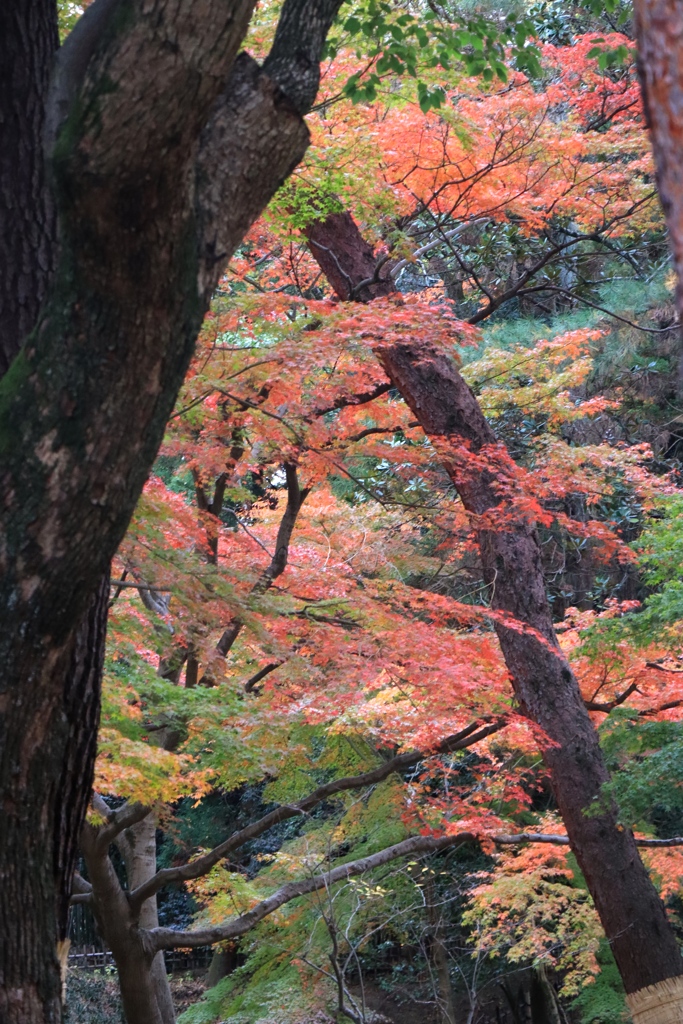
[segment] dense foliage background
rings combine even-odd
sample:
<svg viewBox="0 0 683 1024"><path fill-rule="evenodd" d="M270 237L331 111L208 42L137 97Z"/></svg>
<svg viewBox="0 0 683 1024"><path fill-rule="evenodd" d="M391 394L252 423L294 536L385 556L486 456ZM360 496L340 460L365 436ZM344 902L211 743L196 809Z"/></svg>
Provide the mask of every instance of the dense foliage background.
<svg viewBox="0 0 683 1024"><path fill-rule="evenodd" d="M615 1022L627 1019L621 984L582 876L568 848L539 751L544 739L516 712L469 521L432 447L383 376L373 346L411 332L448 349L531 487L555 624L600 732L623 822L643 837L668 840L683 833L680 624L683 617L679 334L672 299L673 280L635 75L628 9L558 4L394 7L373 1L347 11L330 45L321 94L309 121L315 144L245 242L221 284L162 450L114 567L105 694L96 787L111 809L139 801L156 817L158 868L182 865L280 805L290 805L326 782L364 772L402 751L423 752L416 763L374 785L342 792L274 826L196 879L159 892L160 924L175 927L203 926L242 914L283 884L383 850L411 835L471 834L471 841L440 854L399 861L287 903L237 941L216 946L204 995L205 970L174 984L185 1024L330 1021ZM317 259L314 225L352 216L375 261L366 296L335 292ZM119 1021L114 978L73 969L68 985L69 1021ZM676 844L643 851L679 932L681 854ZM467 749L435 754L440 742L472 724L496 727ZM73 908L72 950L99 944L87 907ZM256 53L266 49L274 12L265 4L250 43ZM555 838L554 842L501 841L529 833ZM372 287L389 279L396 289L373 298Z"/></svg>

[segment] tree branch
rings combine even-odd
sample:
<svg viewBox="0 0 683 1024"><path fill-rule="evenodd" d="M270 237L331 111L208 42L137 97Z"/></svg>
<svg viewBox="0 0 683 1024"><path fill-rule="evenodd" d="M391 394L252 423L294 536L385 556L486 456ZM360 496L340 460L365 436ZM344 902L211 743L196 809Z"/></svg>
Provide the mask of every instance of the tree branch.
<svg viewBox="0 0 683 1024"><path fill-rule="evenodd" d="M74 894L86 894L92 892L92 884L83 878L78 871L76 871L73 878L72 887Z"/></svg>
<svg viewBox="0 0 683 1024"><path fill-rule="evenodd" d="M475 722L444 740L433 752L413 751L399 755L371 770L360 775L338 779L323 785L301 800L291 805L282 805L227 839L212 850L183 866L163 869L147 882L130 893L131 906L136 908L166 885L201 877L228 854L266 831L282 821L307 813L321 802L341 792L378 784L395 772L403 771L416 765L427 757L440 753L449 753L469 747L498 731L506 725L507 719L502 717L486 725Z"/></svg>
<svg viewBox="0 0 683 1024"><path fill-rule="evenodd" d="M625 691L618 695L611 701L602 703L589 700L584 700L584 704L589 711L595 711L608 713L616 707L624 703L630 695L638 690L638 685L634 682L629 685Z"/></svg>
<svg viewBox="0 0 683 1024"><path fill-rule="evenodd" d="M518 295L527 295L540 292L549 292L562 295L581 303L643 333L652 334L664 334L679 327L680 323L674 323L667 327L661 328L652 328L644 327L606 308L601 306L582 296L567 289L548 284L544 284L529 288L521 288L517 290Z"/></svg>
<svg viewBox="0 0 683 1024"><path fill-rule="evenodd" d="M196 168L197 195L201 252L200 290L212 291L235 248L264 206L264 190L272 194L288 176L304 155L309 142L309 132L303 120L276 83L248 54L242 52L237 59L225 89L214 105L210 118L201 136ZM259 182L259 189L245 190L244 181ZM314 7L317 0L307 0Z"/></svg>
<svg viewBox="0 0 683 1024"><path fill-rule="evenodd" d="M287 504L279 526L274 552L270 564L261 574L251 590L251 596L259 595L267 591L275 580L284 572L288 559L289 547L299 512L306 498L310 492L310 488L301 488L298 480L297 467L292 463L284 463L288 493ZM238 638L243 625L242 621L237 617L223 633L216 645L217 652L225 658ZM213 679L207 672L201 681L201 685L213 685Z"/></svg>
<svg viewBox="0 0 683 1024"><path fill-rule="evenodd" d="M253 675L244 683L244 691L248 693L253 691L259 682L283 664L282 660L268 664Z"/></svg>
<svg viewBox="0 0 683 1024"><path fill-rule="evenodd" d="M280 16L272 48L263 65L264 70L280 87L298 112L303 115L309 111L316 98L320 76L320 61L327 34L335 18L343 0L285 0Z"/></svg>
<svg viewBox="0 0 683 1024"><path fill-rule="evenodd" d="M113 812L98 794L93 794L92 804L96 811L105 815L108 822L97 830L96 841L98 848L106 850L121 832L142 820L151 812L152 808L139 803L127 803Z"/></svg>
<svg viewBox="0 0 683 1024"><path fill-rule="evenodd" d="M566 835L558 834L548 834L528 833L524 832L516 834L501 834L490 837L496 845L516 845L529 842L569 846L569 840ZM635 838L636 845L640 847L673 847L683 845L683 837L675 837L668 839L657 839Z"/></svg>
<svg viewBox="0 0 683 1024"><path fill-rule="evenodd" d="M477 837L469 832L439 837L416 836L369 856L337 867L329 872L283 886L271 896L257 904L253 909L228 923L199 931L176 931L166 928L151 929L147 934L150 947L154 951L183 947L194 947L211 944L240 936L250 930L268 915L295 898L333 885L338 882L374 869L400 857L438 852L469 842L475 842Z"/></svg>
<svg viewBox="0 0 683 1024"><path fill-rule="evenodd" d="M390 381L384 381L365 392L344 396L340 396L328 406L318 406L307 415L306 421L311 422L313 418L321 417L330 412L340 410L349 406L356 406L369 403L389 392L393 386Z"/></svg>

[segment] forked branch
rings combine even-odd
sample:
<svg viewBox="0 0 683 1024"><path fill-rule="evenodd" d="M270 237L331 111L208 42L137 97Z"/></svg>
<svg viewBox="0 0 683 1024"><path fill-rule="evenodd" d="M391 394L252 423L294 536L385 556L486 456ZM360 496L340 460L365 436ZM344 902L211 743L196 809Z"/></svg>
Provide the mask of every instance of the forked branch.
<svg viewBox="0 0 683 1024"><path fill-rule="evenodd" d="M130 893L129 900L133 908L139 908L145 900L167 885L202 877L215 865L229 854L284 820L306 814L321 802L341 792L368 787L379 783L395 772L403 771L416 765L432 753L448 753L470 747L503 728L507 720L503 716L489 723L474 722L459 732L447 738L433 752L412 751L401 754L365 773L332 781L319 787L306 797L295 803L278 807L247 827L234 834L209 852L182 866L162 869L147 882Z"/></svg>

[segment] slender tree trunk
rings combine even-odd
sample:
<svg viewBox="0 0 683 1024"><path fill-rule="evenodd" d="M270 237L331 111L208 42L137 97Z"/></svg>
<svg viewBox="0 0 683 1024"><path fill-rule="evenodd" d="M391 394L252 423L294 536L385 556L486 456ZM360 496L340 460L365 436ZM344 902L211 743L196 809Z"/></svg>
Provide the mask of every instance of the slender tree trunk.
<svg viewBox="0 0 683 1024"><path fill-rule="evenodd" d="M150 814L140 822L126 830L123 847L129 890L134 890L154 876L157 869L156 846L156 824L154 815ZM159 1012L163 1024L175 1024L175 1012L163 952L158 952L151 963L150 972ZM158 927L159 923L156 896L152 896L143 903L138 922L139 928L150 929ZM130 969L129 962L125 958L119 970L120 980L122 970L126 971Z"/></svg>
<svg viewBox="0 0 683 1024"><path fill-rule="evenodd" d="M446 353L415 340L378 348L379 360L426 433L432 440L476 528L485 580L490 590L492 607L515 621L496 620L496 631L522 712L545 732L549 740L543 752L563 820L611 946L625 986L635 1024L669 1024L669 1020L683 1022L683 959L663 906L639 856L632 833L618 824L616 807L610 805L599 814L585 814L609 778L594 729L575 678L557 643L547 598L539 543L533 519L515 504L524 496L517 482L515 466L489 426L475 398ZM353 281L355 261L348 255L347 232L340 247L334 249L333 225L328 217L327 248L345 275ZM683 203L681 199L681 265L683 269ZM683 7L669 0L678 9L683 39ZM681 140L683 145L683 115L681 111ZM310 253L318 260L314 245Z"/></svg>
<svg viewBox="0 0 683 1024"><path fill-rule="evenodd" d="M446 949L442 908L437 905L436 891L433 878L429 877L425 885L425 893L430 930L431 944L431 954L436 976L438 995L438 1014L439 1024L456 1024L447 948Z"/></svg>
<svg viewBox="0 0 683 1024"><path fill-rule="evenodd" d="M522 713L543 729L550 741L542 749L565 826L614 953L627 993L631 994L671 978L679 988L683 965L677 942L661 902L639 856L632 833L618 824L616 807L609 805L599 813L586 814L608 778L596 735L576 680L557 643L546 595L540 548L533 519L515 503L525 497L516 480L516 469L503 446L499 445L473 394L446 353L415 341L381 347L378 354L383 366L434 444L476 528L485 580L490 590L492 607L510 618L496 620L496 630Z"/></svg>
<svg viewBox="0 0 683 1024"><path fill-rule="evenodd" d="M680 97L683 86L683 9L677 0L635 0L634 7L636 32L638 43L638 66L644 103L655 159L658 191L665 214L677 280L676 300L679 324L683 324L683 108ZM683 402L683 331L679 328L681 339L677 380L677 399Z"/></svg>
<svg viewBox="0 0 683 1024"><path fill-rule="evenodd" d="M123 1008L127 1024L166 1024L175 1017L165 1018L160 1007L158 977L153 973L152 966L156 956L145 948L144 937L132 915L126 894L120 885L106 847L98 838L98 830L86 823L81 834L81 847L93 889L91 906L101 935L112 952L116 964ZM132 856L133 845L124 838L121 843L126 861Z"/></svg>
<svg viewBox="0 0 683 1024"><path fill-rule="evenodd" d="M236 949L233 943L227 946L217 947L214 951L208 973L207 980L207 987L214 987L225 977L232 973L235 969L237 965Z"/></svg>

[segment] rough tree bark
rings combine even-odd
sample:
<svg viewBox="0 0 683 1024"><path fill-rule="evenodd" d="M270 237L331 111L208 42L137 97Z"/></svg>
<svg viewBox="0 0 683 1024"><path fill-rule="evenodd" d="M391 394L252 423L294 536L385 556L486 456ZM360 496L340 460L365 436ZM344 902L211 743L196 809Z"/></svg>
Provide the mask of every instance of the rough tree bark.
<svg viewBox="0 0 683 1024"><path fill-rule="evenodd" d="M4 801L6 843L0 843L0 873L4 879L3 915L0 919L0 1018L9 1019L18 998L31 1007L40 999L36 989L44 985L47 999L59 1013L60 986L55 966L65 963L69 892L76 856L76 841L92 783L99 705L99 687L105 638L108 579L106 572L86 605L61 668L55 664L55 683L50 694L27 693L16 689L2 693L3 711L13 720L13 730L5 732L0 718L0 773L5 779L16 763L16 739L31 737L42 716L50 738L49 771L41 775L39 768ZM57 15L54 0L3 6L0 17L0 124L3 128L0 149L0 203L3 211L0 237L0 378L4 375L36 321L56 260L56 223L43 154L42 141L51 62L58 45ZM5 923L23 920L23 942L20 950ZM42 951L46 934L58 941L47 964ZM42 899L45 885L55 887L52 904Z"/></svg>
<svg viewBox="0 0 683 1024"><path fill-rule="evenodd" d="M676 1021L683 1021L683 958L662 904L640 858L631 832L619 826L615 806L608 806L599 814L585 815L608 778L597 737L574 676L557 643L546 593L540 547L533 519L517 504L524 496L514 464L498 440L450 355L412 338L400 343L378 347L377 354L391 382L398 390L435 446L471 518L478 537L484 578L490 590L492 607L515 620L515 626L496 621L496 631L522 713L544 730L550 740L543 752L571 845L583 871L624 982L635 1024L650 1024L647 1007L653 991L660 1015L663 999L669 1000ZM354 270L343 245L335 251L331 225L326 239L348 277Z"/></svg>
<svg viewBox="0 0 683 1024"><path fill-rule="evenodd" d="M309 247L319 265L338 296L344 300L354 300L366 302L381 295L391 294L395 289L387 264L379 265L372 248L361 234L354 220L347 211L329 214L325 219L310 222L305 231Z"/></svg>
<svg viewBox="0 0 683 1024"><path fill-rule="evenodd" d="M635 0L634 7L636 32L638 44L638 65L645 109L655 160L658 190L665 214L677 277L676 301L679 324L683 324L683 102L683 10L678 0ZM628 1001L637 1024L664 1024L683 1020L683 982L679 979L647 988ZM683 399L683 339L679 361L677 391L679 400Z"/></svg>
<svg viewBox="0 0 683 1024"><path fill-rule="evenodd" d="M492 608L513 617L515 625L497 619L496 630L522 713L544 730L550 742L542 749L561 815L629 994L683 974L683 960L662 904L640 858L631 831L619 827L616 808L608 805L599 813L585 814L608 778L595 732L574 676L557 643L547 600L540 547L533 519L515 504L523 495L516 478L515 467L486 420L474 396L447 354L414 341L379 348L380 361L430 438L436 443L440 457L473 521L479 544L484 578L490 590Z"/></svg>
<svg viewBox="0 0 683 1024"><path fill-rule="evenodd" d="M657 187L666 218L671 248L677 276L676 302L679 324L683 324L683 104L681 100L683 85L683 10L677 0L635 0L634 7L636 33L638 44L638 67L645 110L655 158ZM683 335L682 331L677 384L677 398L683 401Z"/></svg>
<svg viewBox="0 0 683 1024"><path fill-rule="evenodd" d="M309 138L302 116L316 96L320 50L340 0L285 0L274 44L263 69L239 49L251 16L253 0L95 0L60 51L48 95L47 84L57 39L55 2L4 4L0 15L1 195L4 234L0 242L1 360L9 368L0 382L0 660L0 875L0 1018L8 1024L54 1024L61 1019L59 966L56 953L74 846L89 786L97 718L104 604L102 583L155 456L215 283L242 236L304 152ZM60 227L54 244L53 208Z"/></svg>
<svg viewBox="0 0 683 1024"><path fill-rule="evenodd" d="M0 151L0 207L2 211L2 230L0 234L0 376L4 375L35 323L55 262L55 216L47 183L41 143L52 59L58 47L57 9L54 0L36 0L32 3L3 4L0 10L0 125L3 133Z"/></svg>

